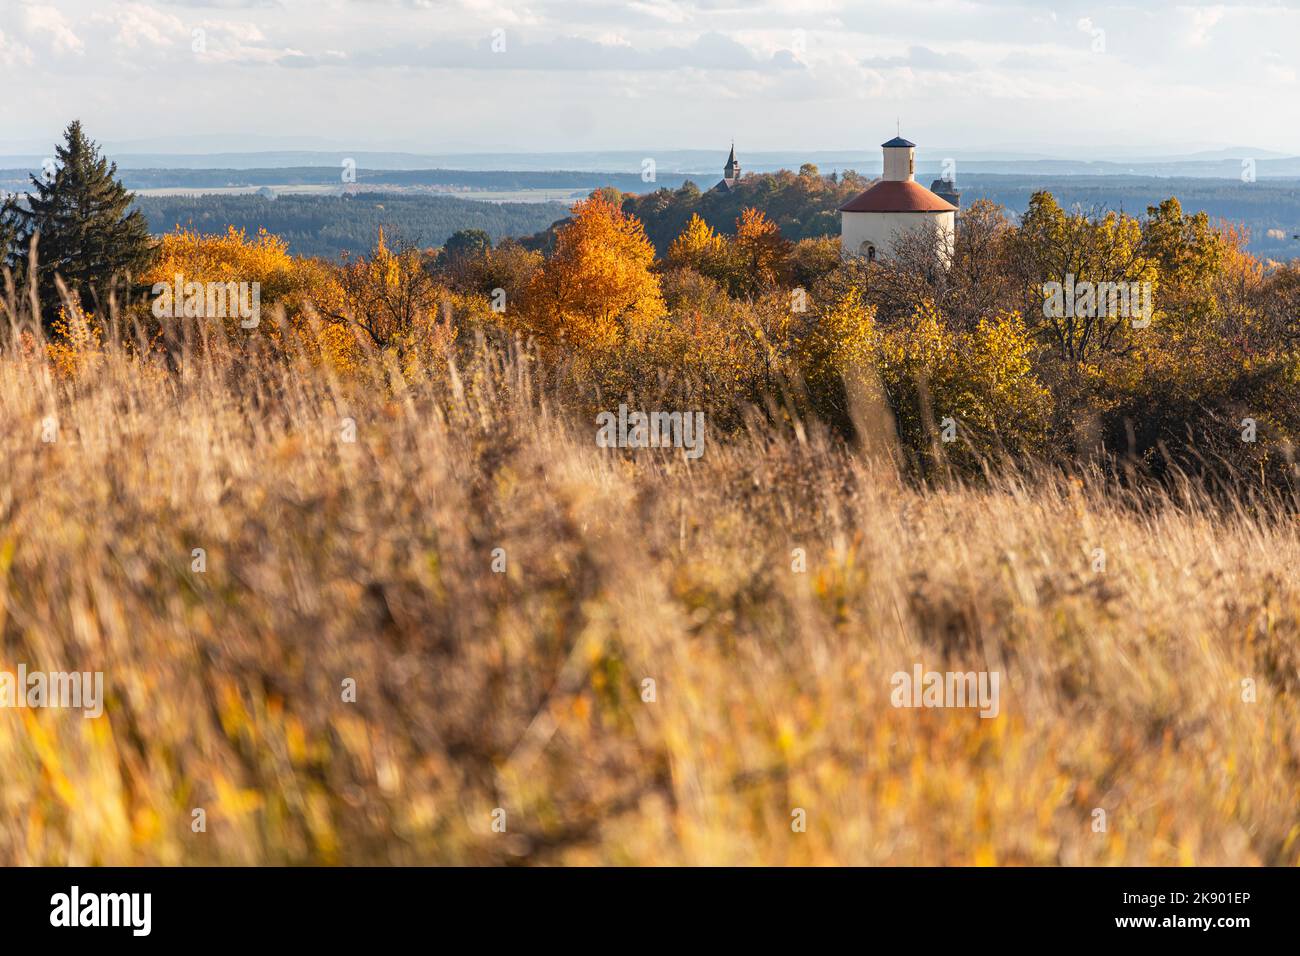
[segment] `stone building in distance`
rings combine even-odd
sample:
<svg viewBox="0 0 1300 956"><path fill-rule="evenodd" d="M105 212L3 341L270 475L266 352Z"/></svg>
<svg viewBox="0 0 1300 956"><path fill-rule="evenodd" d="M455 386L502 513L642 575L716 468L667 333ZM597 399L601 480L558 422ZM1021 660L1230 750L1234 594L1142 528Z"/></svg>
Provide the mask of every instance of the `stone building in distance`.
<svg viewBox="0 0 1300 956"><path fill-rule="evenodd" d="M951 259L955 235L956 203L915 182L915 144L900 136L883 143L884 164L882 177L869 188L841 206L841 250L844 255L861 255L873 260L888 255L899 237L910 232L922 232L934 235L940 259ZM950 184L940 180L952 200L959 199Z"/></svg>

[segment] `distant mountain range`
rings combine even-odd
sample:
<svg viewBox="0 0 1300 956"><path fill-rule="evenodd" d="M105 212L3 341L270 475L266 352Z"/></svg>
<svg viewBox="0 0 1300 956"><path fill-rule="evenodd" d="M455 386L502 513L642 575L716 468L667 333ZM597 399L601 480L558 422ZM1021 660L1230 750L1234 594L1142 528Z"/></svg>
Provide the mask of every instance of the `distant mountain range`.
<svg viewBox="0 0 1300 956"><path fill-rule="evenodd" d="M610 185L624 192L646 193L661 188L680 188L687 176L668 173L647 177L639 174L573 171L491 171L445 169L385 170L362 168L346 171L326 165L270 168L119 169L119 177L128 189L145 194L166 192L189 194L262 191L268 194L303 192L343 194L379 190L472 195L479 193L528 193L517 199L556 199L562 197L534 195L540 191L566 191L575 199L595 189ZM0 167L0 192L27 192L30 182L28 168L4 169Z"/></svg>
<svg viewBox="0 0 1300 956"><path fill-rule="evenodd" d="M189 153L134 152L108 153L121 169L232 170L326 168L341 169L347 159L357 167L378 171L450 170L535 172L569 171L640 176L646 160L653 160L657 174L689 176L703 186L720 177L727 149L710 150L624 151L545 153L456 153L438 154L362 151L280 151ZM1127 175L1240 179L1244 160L1253 160L1255 177L1300 177L1300 158L1262 149L1226 148L1175 155L1156 155L1126 158L1063 158L1029 152L932 148L918 148L918 178L939 175L947 159L954 162L958 172L1029 175ZM742 166L747 171L797 170L803 163L814 163L824 172L853 169L867 175L880 172L880 151L761 151L750 153L737 149ZM0 155L0 169L39 169L45 156L32 154Z"/></svg>

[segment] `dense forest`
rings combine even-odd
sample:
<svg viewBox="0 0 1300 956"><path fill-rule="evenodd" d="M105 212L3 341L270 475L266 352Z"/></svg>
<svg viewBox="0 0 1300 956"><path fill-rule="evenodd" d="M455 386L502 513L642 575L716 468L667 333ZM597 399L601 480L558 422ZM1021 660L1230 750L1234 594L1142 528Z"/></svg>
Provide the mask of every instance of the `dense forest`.
<svg viewBox="0 0 1300 956"><path fill-rule="evenodd" d="M489 171L436 169L414 170L385 170L355 169L355 182L362 187L390 186L405 187L442 187L473 190L573 189L588 190L600 185L609 185L626 192L645 192L661 186L677 187L686 179L680 175L657 175L654 182L645 183L640 173L569 171ZM196 169L192 170L162 169L123 170L122 181L129 189L174 188L203 188L302 185L340 186L342 172L339 166L250 169Z"/></svg>
<svg viewBox="0 0 1300 956"><path fill-rule="evenodd" d="M439 196L379 193L361 193L341 196L289 195L272 198L258 195L136 196L136 207L144 213L153 234L167 233L179 226L206 235L224 234L230 226L254 234L263 228L287 241L291 250L297 255L335 258L342 252L356 254L369 250L380 227L417 245L434 247L442 245L453 232L466 229L481 229L495 240L538 232L566 214L566 207L558 203L496 203Z"/></svg>
<svg viewBox="0 0 1300 956"><path fill-rule="evenodd" d="M736 188L727 191L711 189L703 191L692 181L675 190L665 188L646 195L621 197L623 211L640 219L658 254L663 255L693 216L697 215L712 228L730 234L745 207L757 209L778 226L783 236L793 240L838 235L840 229L838 207L868 186L871 180L851 172L822 176L814 165L805 164L798 173L787 171L745 176Z"/></svg>
<svg viewBox="0 0 1300 956"><path fill-rule="evenodd" d="M1300 231L1300 179L1257 180L1189 178L1165 179L1143 176L1065 176L1031 180L1019 175L978 175L958 178L965 202L984 197L1018 213L1027 209L1032 194L1039 189L1051 192L1064 206L1096 211L1113 210L1138 214L1172 196L1177 196L1185 209L1204 212L1211 218L1245 226L1249 231L1248 250L1256 256L1285 261L1300 254L1300 242L1294 238Z"/></svg>

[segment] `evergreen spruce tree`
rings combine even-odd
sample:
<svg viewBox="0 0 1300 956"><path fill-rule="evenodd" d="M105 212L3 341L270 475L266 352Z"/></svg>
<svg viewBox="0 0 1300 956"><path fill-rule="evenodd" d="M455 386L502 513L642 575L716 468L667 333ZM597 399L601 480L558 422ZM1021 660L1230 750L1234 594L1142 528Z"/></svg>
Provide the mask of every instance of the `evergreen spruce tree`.
<svg viewBox="0 0 1300 956"><path fill-rule="evenodd" d="M0 205L0 269L7 268L16 271L21 271L18 253L19 238L21 234L21 221L18 210L18 193L4 197ZM19 284L21 286L21 276L18 276Z"/></svg>
<svg viewBox="0 0 1300 956"><path fill-rule="evenodd" d="M30 239L38 234L36 284L47 329L61 306L55 282L57 274L87 310L105 309L110 295L116 293L120 301L138 291L136 283L156 253L144 215L130 208L134 197L116 177L117 167L102 157L96 144L85 136L78 120L67 126L64 143L56 148L57 157L53 176L30 176L36 191L19 200L9 200L0 219L0 238L9 240L9 260L23 279L30 280Z"/></svg>

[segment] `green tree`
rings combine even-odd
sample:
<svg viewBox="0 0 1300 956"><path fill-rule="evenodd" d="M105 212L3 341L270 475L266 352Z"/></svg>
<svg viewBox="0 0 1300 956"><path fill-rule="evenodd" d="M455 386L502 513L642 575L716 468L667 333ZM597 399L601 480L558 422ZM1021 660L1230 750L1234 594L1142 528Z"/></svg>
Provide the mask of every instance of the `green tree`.
<svg viewBox="0 0 1300 956"><path fill-rule="evenodd" d="M474 291L483 270L482 266L492 250L491 236L485 231L475 228L457 230L446 241L433 260L435 274L443 283L460 292Z"/></svg>
<svg viewBox="0 0 1300 956"><path fill-rule="evenodd" d="M1149 206L1142 230L1144 250L1155 262L1159 269L1164 310L1179 323L1190 328L1201 326L1214 318L1218 310L1215 292L1216 279L1221 275L1228 250L1223 234L1212 225L1205 211L1184 215L1180 202L1175 198L1170 198L1155 206Z"/></svg>
<svg viewBox="0 0 1300 956"><path fill-rule="evenodd" d="M1159 280L1159 270L1144 248L1141 223L1133 217L1112 211L1092 215L1079 209L1068 214L1048 191L1035 192L1008 245L1023 295L1022 305L1015 310L1071 365L1083 366L1105 355L1123 354L1132 348L1129 317L1102 306L1099 298L1076 309L1048 299L1047 285L1055 283L1062 298L1072 298L1074 283L1150 284L1153 296Z"/></svg>
<svg viewBox="0 0 1300 956"><path fill-rule="evenodd" d="M458 259L471 258L482 255L492 248L492 242L488 233L480 229L471 228L458 230L448 237L439 255L440 263L452 262Z"/></svg>
<svg viewBox="0 0 1300 956"><path fill-rule="evenodd" d="M35 281L47 328L57 315L60 305L56 277L87 307L100 311L113 295L123 300L139 289L132 282L146 270L156 253L144 215L131 209L134 198L116 177L116 165L102 157L96 144L86 137L78 120L67 127L64 143L57 147L53 173L30 177L36 192L7 202L3 218L9 226L0 224L0 237L9 240L8 258L22 278ZM31 270L31 240L37 239L35 269Z"/></svg>

